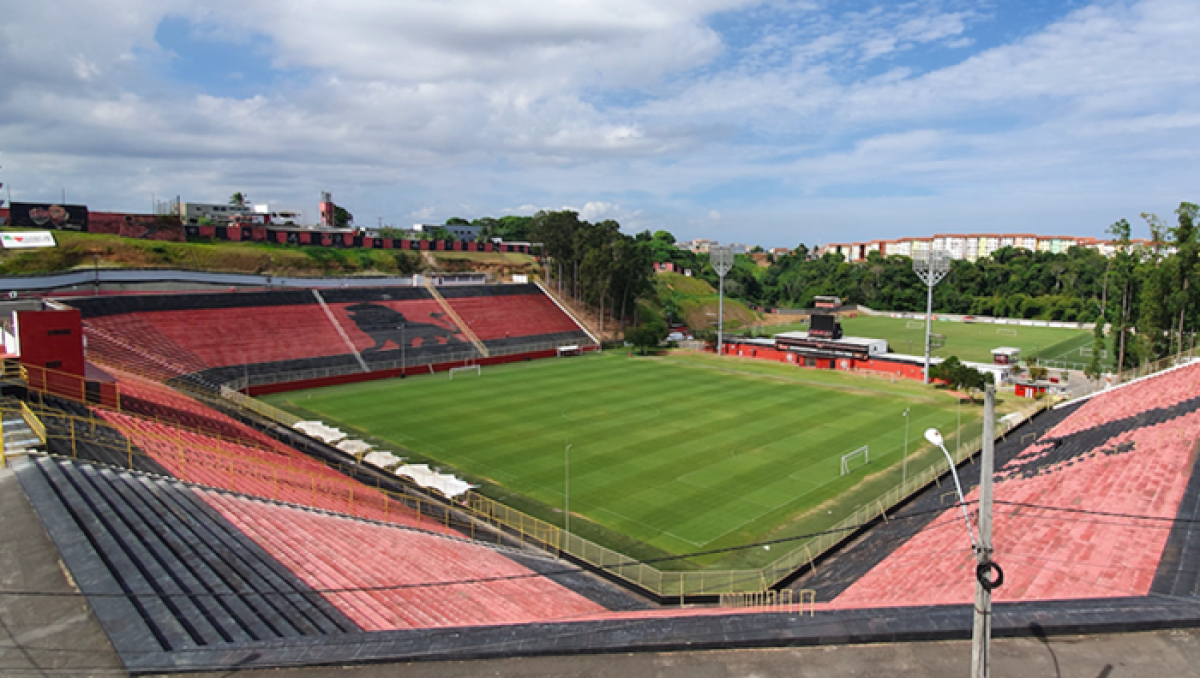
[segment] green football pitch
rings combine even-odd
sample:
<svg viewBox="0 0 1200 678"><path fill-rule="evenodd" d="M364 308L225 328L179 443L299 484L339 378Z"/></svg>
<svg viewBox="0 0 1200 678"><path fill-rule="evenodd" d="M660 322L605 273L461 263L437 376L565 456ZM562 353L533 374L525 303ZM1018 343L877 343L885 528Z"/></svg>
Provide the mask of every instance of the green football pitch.
<svg viewBox="0 0 1200 678"><path fill-rule="evenodd" d="M1036 356L1044 360L1077 365L1079 370L1091 360L1090 355L1085 355L1092 346L1093 339L1091 331L1083 330L958 322L935 320L932 324L932 332L945 335L945 346L933 351L933 355L941 357L957 356L960 360L992 363L991 349L1002 347L1021 348L1021 359ZM843 329L846 335L850 336L886 339L892 352L914 355L924 355L924 321L880 316L841 317ZM765 328L771 333L807 329L803 323ZM1104 364L1116 363L1115 360L1104 360Z"/></svg>
<svg viewBox="0 0 1200 678"><path fill-rule="evenodd" d="M960 416L964 441L979 434L981 409L914 382L901 383L761 361L677 353L645 358L612 353L483 367L481 373L436 374L279 394L265 400L307 418L318 418L416 462L426 462L480 485L482 493L559 526L564 525L564 507L569 504L572 532L635 557L648 558L733 548L726 552L661 564L664 569L758 566L780 554L736 549L740 545L816 532L827 528L901 482L905 444L905 408L910 409L907 473L914 474L942 457L921 439L926 427L939 427L953 446ZM842 475L842 455L869 445L869 464L853 458L850 473Z"/></svg>

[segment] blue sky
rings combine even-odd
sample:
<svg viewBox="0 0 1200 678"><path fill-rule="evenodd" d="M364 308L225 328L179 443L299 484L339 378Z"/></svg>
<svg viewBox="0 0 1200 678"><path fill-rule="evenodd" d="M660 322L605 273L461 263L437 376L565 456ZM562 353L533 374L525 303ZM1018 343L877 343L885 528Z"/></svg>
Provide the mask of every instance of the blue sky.
<svg viewBox="0 0 1200 678"><path fill-rule="evenodd" d="M13 6L0 30L6 86L0 90L0 177L18 202L67 198L99 210L148 211L152 197L221 202L236 190L277 206L301 208L315 220L318 192L328 190L364 224L406 224L570 208L593 220L616 218L628 231L668 229L681 238L702 237L772 246L947 232L1026 231L1100 236L1111 222L1126 217L1142 232L1142 211L1168 216L1181 200L1200 201L1200 8L1193 0L1083 2L735 0L506 0L346 0L335 7L311 1L217 0L199 8L179 0L115 0L102 4L61 0Z"/></svg>

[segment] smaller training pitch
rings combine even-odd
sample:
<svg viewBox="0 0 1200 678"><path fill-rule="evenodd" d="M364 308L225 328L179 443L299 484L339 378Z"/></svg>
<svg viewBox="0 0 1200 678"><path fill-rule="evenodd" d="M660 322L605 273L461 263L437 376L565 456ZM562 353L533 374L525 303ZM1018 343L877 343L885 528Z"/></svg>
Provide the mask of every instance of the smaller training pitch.
<svg viewBox="0 0 1200 678"><path fill-rule="evenodd" d="M931 351L934 356L942 357L957 356L960 360L987 363L992 363L991 349L1002 347L1020 347L1022 360L1036 356L1045 361L1076 363L1080 368L1091 359L1080 355L1079 348L1092 346L1093 338L1089 330L957 322L944 320L934 320L930 331L945 336L945 346ZM846 335L886 339L892 352L911 355L924 355L924 322L911 319L861 315L856 317L842 316L840 320ZM806 329L806 325L798 323L766 328L769 333ZM1112 358L1103 361L1108 364L1115 362Z"/></svg>
<svg viewBox="0 0 1200 678"><path fill-rule="evenodd" d="M933 462L933 454L918 454L924 429L933 426L952 437L959 412L954 398L914 383L896 383L756 361L674 354L659 358L630 357L618 352L482 368L482 374L428 375L275 395L266 400L294 411L369 433L377 445L476 480L488 481L525 500L519 507L561 527L568 483L573 530L589 521L665 552L683 554L827 527L900 482L905 427L902 412L911 407L908 469L911 474ZM843 477L841 456L869 444L870 463ZM978 434L978 408L961 408L967 436Z"/></svg>

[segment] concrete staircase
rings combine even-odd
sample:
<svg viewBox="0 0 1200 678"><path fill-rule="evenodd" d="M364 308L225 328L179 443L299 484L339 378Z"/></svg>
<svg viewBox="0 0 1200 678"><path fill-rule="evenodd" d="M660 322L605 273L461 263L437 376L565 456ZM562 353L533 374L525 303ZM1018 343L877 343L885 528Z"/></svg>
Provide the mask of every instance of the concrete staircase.
<svg viewBox="0 0 1200 678"><path fill-rule="evenodd" d="M31 451L45 449L45 444L25 419L20 410L6 410L2 413L4 457L9 460L15 457L22 456Z"/></svg>
<svg viewBox="0 0 1200 678"><path fill-rule="evenodd" d="M474 333L470 327L453 309L428 278L426 278L424 284L433 298L442 308L444 312L463 335L474 345L480 356L485 358L490 356L489 350L483 343Z"/></svg>

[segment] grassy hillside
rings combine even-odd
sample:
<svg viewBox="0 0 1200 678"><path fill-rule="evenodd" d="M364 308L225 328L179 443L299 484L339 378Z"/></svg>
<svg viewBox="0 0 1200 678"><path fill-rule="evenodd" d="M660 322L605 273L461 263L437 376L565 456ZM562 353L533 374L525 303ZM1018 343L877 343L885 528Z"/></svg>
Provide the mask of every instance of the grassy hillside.
<svg viewBox="0 0 1200 678"><path fill-rule="evenodd" d="M660 273L655 278L657 296L659 301L659 314L672 302L678 309L677 319L683 321L693 330L699 330L713 326L717 319L719 307L719 296L717 290L703 280L674 273ZM759 314L747 308L743 302L730 299L727 295L724 302L724 316L727 329L735 329L752 325L759 321Z"/></svg>
<svg viewBox="0 0 1200 678"><path fill-rule="evenodd" d="M0 250L0 275L47 273L97 266L111 268L172 268L260 274L313 276L371 274L399 275L431 270L451 272L470 270L501 273L534 272L535 262L533 256L518 254L452 252L429 252L423 257L421 253L393 250L342 249L242 242L180 243L124 238L115 235L55 232L59 247L39 250Z"/></svg>

